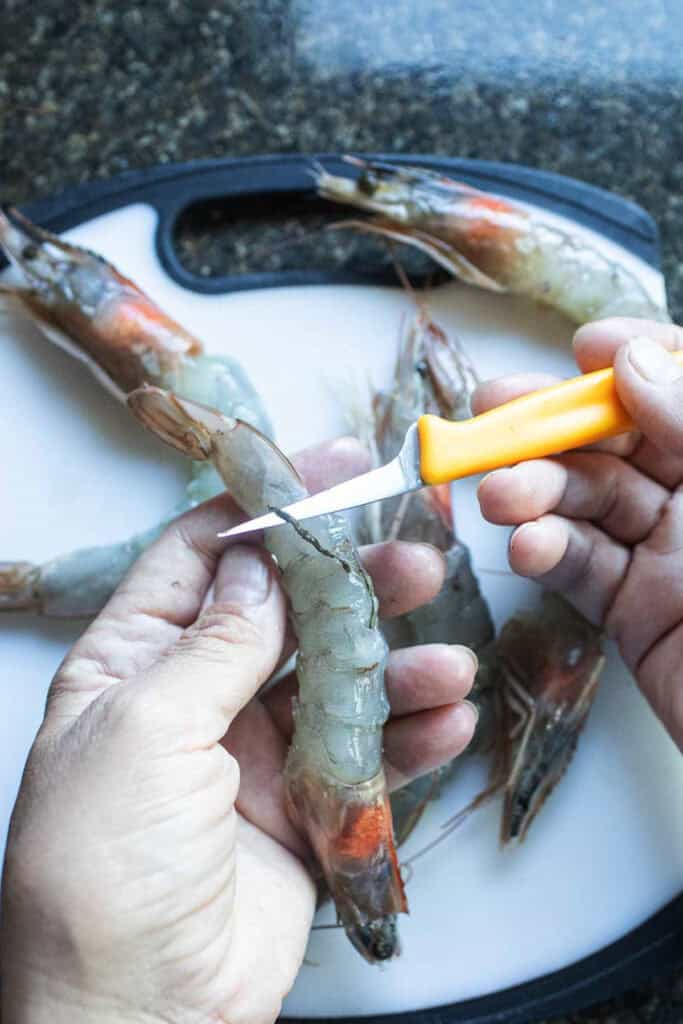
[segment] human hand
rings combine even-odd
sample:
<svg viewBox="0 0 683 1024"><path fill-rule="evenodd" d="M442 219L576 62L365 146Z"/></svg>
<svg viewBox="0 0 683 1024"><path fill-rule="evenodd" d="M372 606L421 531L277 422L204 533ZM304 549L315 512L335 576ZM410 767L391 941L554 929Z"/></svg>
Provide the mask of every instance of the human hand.
<svg viewBox="0 0 683 1024"><path fill-rule="evenodd" d="M274 1020L302 962L315 904L314 883L307 867L310 852L285 815L282 770L292 728L290 676L262 695L256 693L294 646L287 634L285 602L268 556L259 547L226 547L215 534L242 518L225 494L182 517L138 561L111 600L66 657L50 688L45 718L30 754L12 820L5 867L2 933L3 1024L50 1021L220 1022L247 1024ZM462 702L472 683L476 663L464 648L435 645L397 652L389 658L386 680L393 715L384 732L388 784L401 784L459 754L471 737L475 722L473 708ZM433 597L443 581L443 557L429 546L395 543L364 549L363 561L373 576L383 616L398 615ZM342 441L303 453L297 464L312 491L366 469L364 454L356 442Z"/></svg>
<svg viewBox="0 0 683 1024"><path fill-rule="evenodd" d="M482 514L493 523L516 526L510 541L509 560L513 570L565 595L593 623L604 625L652 706L683 751L683 368L666 351L683 347L683 330L677 326L617 317L583 326L574 337L574 355L583 373L614 364L617 391L637 430L590 448L549 459L533 460L489 474L478 487ZM479 413L555 380L546 376L518 375L483 384L475 397L475 411Z"/></svg>

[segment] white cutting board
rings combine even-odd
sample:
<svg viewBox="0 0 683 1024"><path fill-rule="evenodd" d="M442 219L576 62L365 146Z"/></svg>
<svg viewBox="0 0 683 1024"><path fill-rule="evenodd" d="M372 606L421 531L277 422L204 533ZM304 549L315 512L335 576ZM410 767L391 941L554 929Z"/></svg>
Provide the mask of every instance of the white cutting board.
<svg viewBox="0 0 683 1024"><path fill-rule="evenodd" d="M498 803L485 810L416 864L408 887L411 915L401 920L403 958L379 970L364 963L338 929L314 932L305 965L284 1009L291 1016L338 1016L412 1010L479 996L561 968L622 936L678 894L683 885L683 761L612 651L598 696L570 771L544 808L522 848L500 852L497 845ZM0 318L0 398L3 498L0 508L0 558L41 560L76 547L112 541L158 521L180 495L185 477L185 462L142 431L84 370L13 314ZM338 398L351 374L369 374L377 384L388 382L402 317L412 311L400 290L341 286L292 288L203 297L178 288L163 272L152 247L156 213L138 204L83 225L66 236L102 252L215 351L235 354L260 390L275 421L278 440L288 452L345 430ZM435 319L463 340L483 378L526 369L572 374L569 322L524 302L451 284L437 290L428 300ZM0 838L4 837L25 758L40 719L49 679L82 626L14 614L0 618ZM516 609L538 600L534 585L489 570L506 570L506 531L481 522L474 497L474 480L457 486L455 505L459 531L470 544L498 626ZM406 858L437 836L440 825L482 785L485 765L469 758L456 781L430 809L402 854ZM658 274L633 261L655 294L662 288ZM318 921L331 922L331 910L322 910Z"/></svg>

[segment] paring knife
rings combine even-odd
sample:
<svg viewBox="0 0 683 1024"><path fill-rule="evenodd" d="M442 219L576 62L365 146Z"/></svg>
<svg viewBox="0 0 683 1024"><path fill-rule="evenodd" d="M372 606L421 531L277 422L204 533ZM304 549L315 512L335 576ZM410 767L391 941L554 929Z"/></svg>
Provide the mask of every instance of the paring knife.
<svg viewBox="0 0 683 1024"><path fill-rule="evenodd" d="M219 537L233 537L282 525L286 520L278 511L297 521L357 507L431 485L441 484L522 461L556 454L618 435L632 428L632 421L618 399L612 369L608 368L574 378L518 398L471 419L452 422L433 415L424 415L409 429L399 455L385 465L276 511L272 511L220 533ZM672 354L683 365L682 350Z"/></svg>

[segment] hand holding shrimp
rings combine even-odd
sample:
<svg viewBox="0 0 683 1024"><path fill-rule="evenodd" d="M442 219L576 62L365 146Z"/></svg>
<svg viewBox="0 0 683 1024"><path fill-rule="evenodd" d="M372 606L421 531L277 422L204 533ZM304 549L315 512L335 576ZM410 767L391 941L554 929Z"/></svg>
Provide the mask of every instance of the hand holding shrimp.
<svg viewBox="0 0 683 1024"><path fill-rule="evenodd" d="M235 548L225 553L215 535L236 512L228 497L222 496L183 517L144 555L62 665L51 690L46 717L35 744L12 823L4 885L3 932L3 1009L8 1019L95 1020L166 1019L187 1015L246 1021L272 1020L300 965L314 907L314 884L303 863L310 853L284 812L282 771L291 728L291 678L256 699L252 698L286 651L284 600L269 560L259 549ZM474 715L462 701L472 681L474 662L462 648L433 645L391 656L385 678L393 716L385 732L386 771L391 786L429 770L461 751L473 732ZM441 557L427 545L394 544L364 550L364 563L374 576L382 615L403 614L437 592L444 576ZM359 470L359 449L344 442L303 454L298 464L310 487L322 487Z"/></svg>
<svg viewBox="0 0 683 1024"><path fill-rule="evenodd" d="M613 319L586 325L577 332L574 342L576 360L584 372L613 364L619 397L640 430L590 449L554 458L531 461L488 475L480 485L479 496L483 514L492 522L516 526L510 542L510 564L514 570L564 594L592 622L605 625L646 696L679 746L683 748L683 706L681 702L680 647L683 628L683 598L680 585L683 514L681 487L683 479L683 371L664 351L682 347L682 328L639 320ZM550 381L521 376L484 384L474 400L479 412Z"/></svg>

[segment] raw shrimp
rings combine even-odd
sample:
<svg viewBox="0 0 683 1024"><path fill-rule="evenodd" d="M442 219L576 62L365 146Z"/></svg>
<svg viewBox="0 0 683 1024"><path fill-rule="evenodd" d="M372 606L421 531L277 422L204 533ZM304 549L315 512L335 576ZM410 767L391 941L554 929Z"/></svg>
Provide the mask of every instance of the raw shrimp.
<svg viewBox="0 0 683 1024"><path fill-rule="evenodd" d="M237 362L228 357L205 355L201 343L167 315L135 285L99 255L70 244L30 223L15 210L0 211L0 245L12 263L12 277L0 285L0 294L26 313L49 339L87 365L96 378L118 401L125 401L127 393L146 382L173 389L176 393L201 401L252 424L269 434L271 427L258 395ZM220 492L224 486L210 464L196 464L183 500L165 521L120 543L76 551L39 566L26 562L0 563L0 610L32 609L53 617L96 615L140 553L160 534L167 522L182 511Z"/></svg>
<svg viewBox="0 0 683 1024"><path fill-rule="evenodd" d="M577 323L614 315L669 320L666 307L656 302L628 268L605 255L584 236L567 232L538 210L531 213L510 200L475 189L437 173L418 167L402 167L348 159L361 170L357 177L333 176L320 167L316 171L316 184L320 196L376 214L368 221L346 221L336 227L355 227L419 248L455 276L471 284L492 290L525 295L560 310Z"/></svg>
<svg viewBox="0 0 683 1024"><path fill-rule="evenodd" d="M496 704L496 730L495 757L487 787L468 805L444 826L446 834L459 825L474 811L502 792L503 804L500 831L500 842L522 841L543 804L567 770L593 703L605 661L601 632L558 595L545 592L540 611L518 613L506 622L497 640L493 693Z"/></svg>
<svg viewBox="0 0 683 1024"><path fill-rule="evenodd" d="M382 680L387 648L377 623L377 603L370 579L360 565L343 516L323 516L302 526L288 523L267 533L265 542L277 562L290 603L291 618L298 640L297 669L299 696L295 709L295 732L286 767L287 794L292 818L306 834L315 852L341 921L353 945L371 962L386 960L398 952L396 914L408 911L394 848L391 813L382 765L382 728L389 711ZM250 426L158 389L150 387L132 394L128 401L134 413L148 428L193 459L211 459L238 504L250 517L299 499L306 493L297 472L272 443Z"/></svg>
<svg viewBox="0 0 683 1024"><path fill-rule="evenodd" d="M530 825L545 800L565 772L573 756L579 736L590 711L604 663L601 633L559 596L545 593L541 610L534 614L517 614L504 625L496 645L502 698L503 721L500 733L503 745L501 781L504 787L504 804L501 825L501 841L523 840Z"/></svg>
<svg viewBox="0 0 683 1024"><path fill-rule="evenodd" d="M473 571L468 549L454 533L449 487L431 488L369 507L364 517L363 538L373 543L390 538L432 543L446 558L446 574L442 589L430 603L383 625L390 648L435 642L462 643L474 649L480 655L480 667L471 696L480 711L478 729L470 750L489 747L494 733L493 704L488 665L494 633L490 614ZM375 393L370 410L356 410L356 430L369 447L376 465L385 464L398 453L408 427L423 413L433 413L455 420L470 416L469 398L478 378L464 350L455 338L448 336L421 308L403 332L391 391ZM417 823L428 800L435 797L450 767L418 779L391 795L396 839L403 843Z"/></svg>

